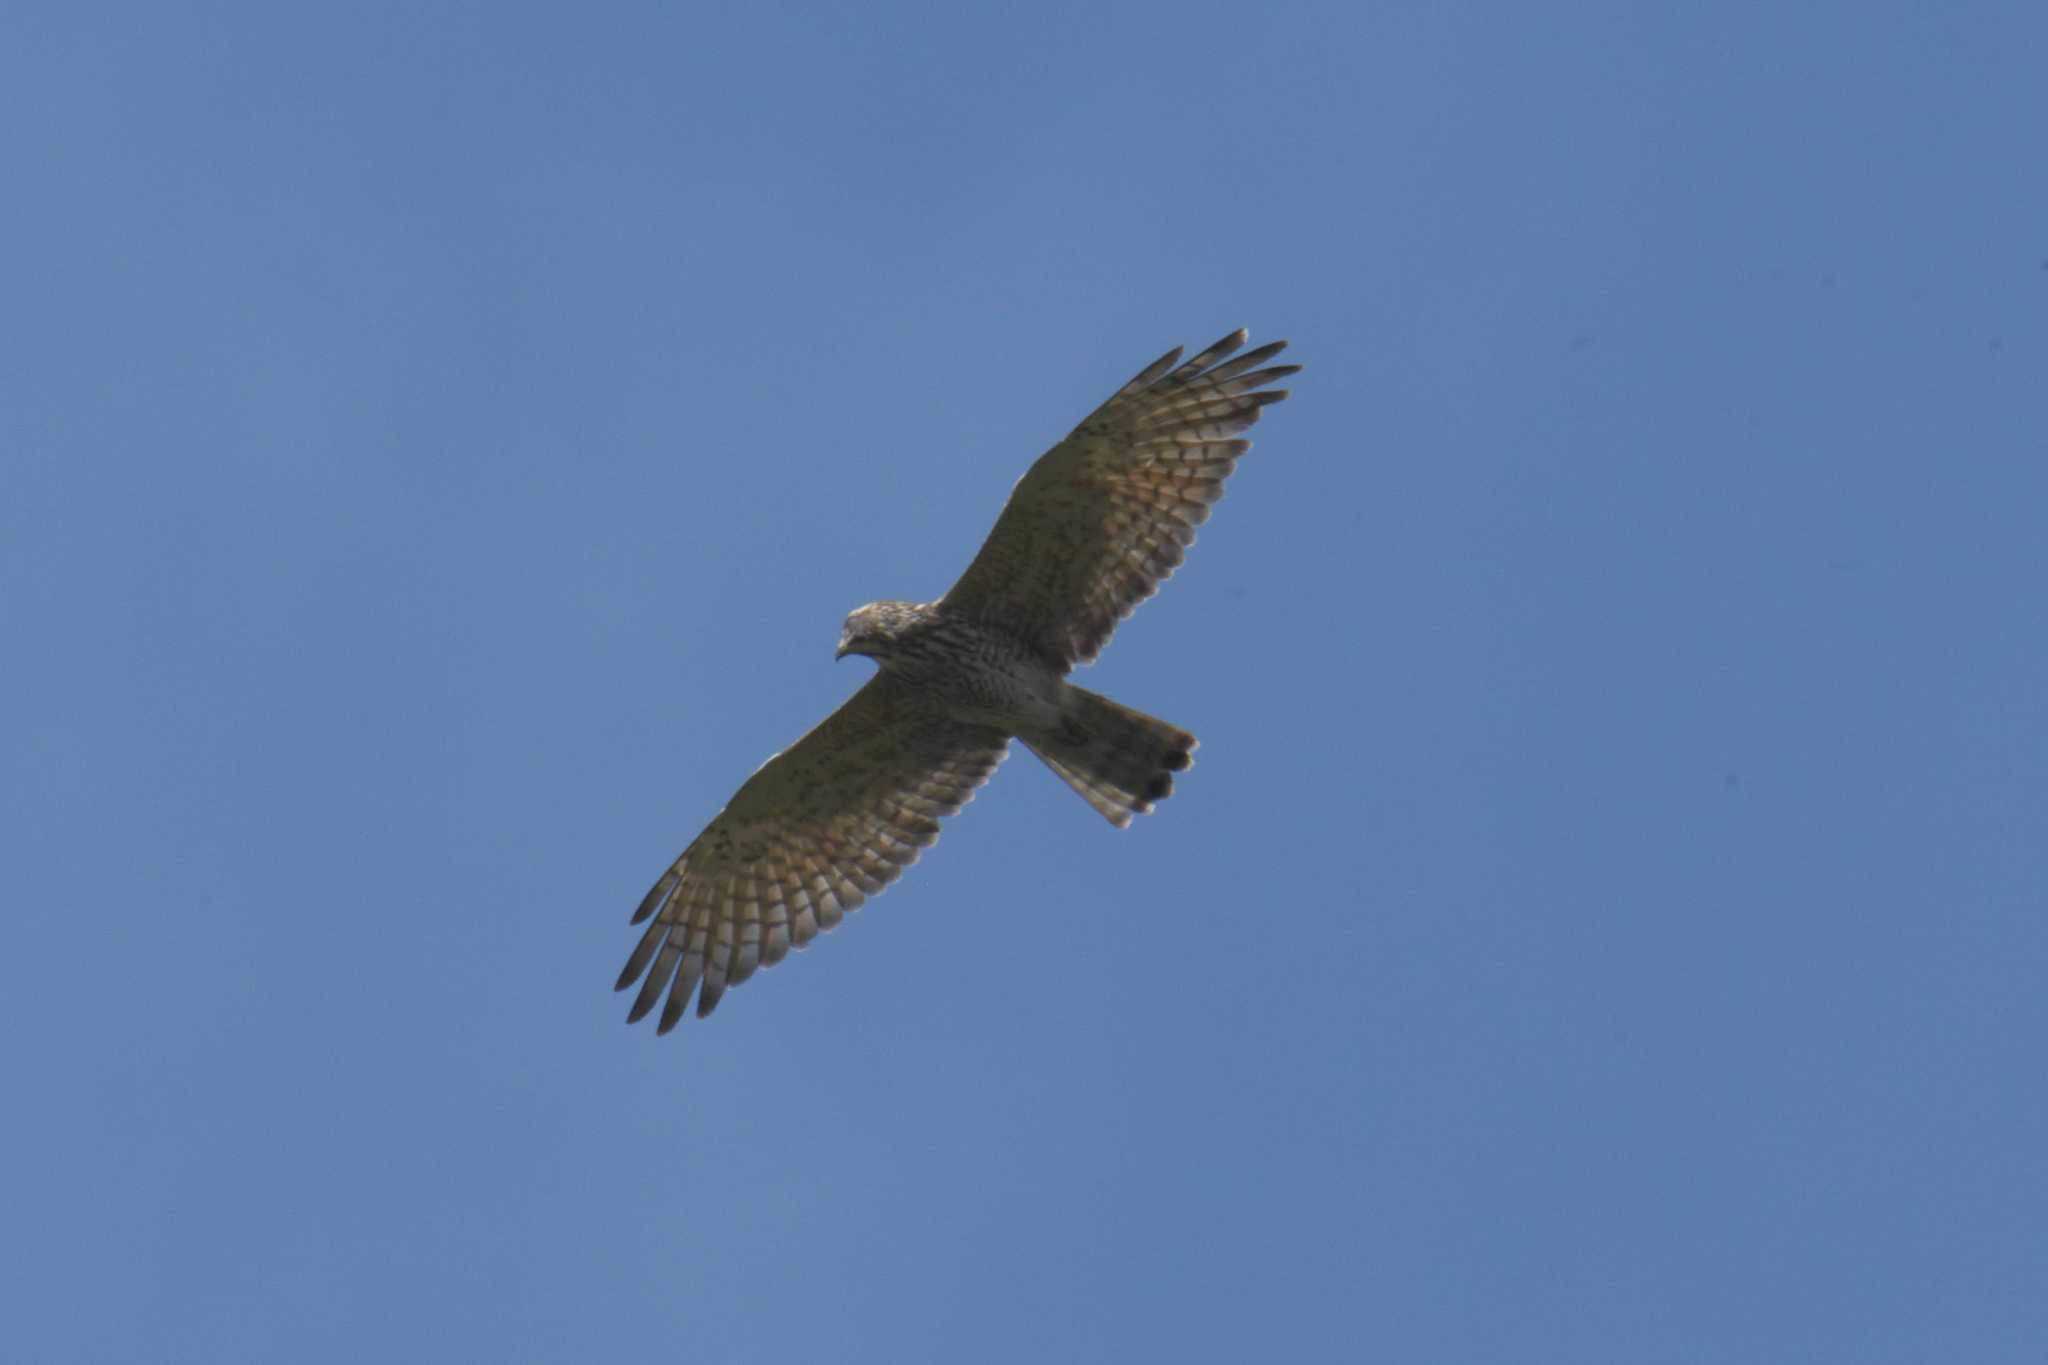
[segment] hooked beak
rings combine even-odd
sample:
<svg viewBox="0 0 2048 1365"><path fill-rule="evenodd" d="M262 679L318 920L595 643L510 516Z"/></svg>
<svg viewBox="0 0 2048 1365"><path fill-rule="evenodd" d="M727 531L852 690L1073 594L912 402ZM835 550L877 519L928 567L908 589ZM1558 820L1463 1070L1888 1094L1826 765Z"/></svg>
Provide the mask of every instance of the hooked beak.
<svg viewBox="0 0 2048 1365"><path fill-rule="evenodd" d="M851 652L851 647L848 637L842 636L834 656L836 662L847 656Z"/></svg>

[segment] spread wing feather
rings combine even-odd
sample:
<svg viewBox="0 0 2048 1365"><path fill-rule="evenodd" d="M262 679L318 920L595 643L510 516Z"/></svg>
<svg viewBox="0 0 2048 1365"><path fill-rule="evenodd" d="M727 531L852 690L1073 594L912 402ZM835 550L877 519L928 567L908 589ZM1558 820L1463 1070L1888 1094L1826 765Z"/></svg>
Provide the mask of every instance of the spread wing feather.
<svg viewBox="0 0 2048 1365"><path fill-rule="evenodd" d="M635 923L652 919L616 983L622 991L644 976L628 1020L644 1017L666 993L658 1030L666 1033L681 1019L694 989L699 1018L712 1012L725 990L808 942L897 878L939 835L939 819L957 812L1002 761L1009 737L999 731L949 720L884 670L793 746L765 762L650 890L633 917Z"/></svg>
<svg viewBox="0 0 2048 1365"><path fill-rule="evenodd" d="M1178 347L1142 371L1032 466L1016 486L986 543L944 600L946 607L1000 626L1064 668L1093 660L1121 622L1178 566L1236 463L1252 443L1237 436L1257 421L1263 406L1287 398L1287 391L1265 387L1299 370L1294 364L1259 368L1287 345L1277 341L1236 356L1248 335L1239 329L1182 364Z"/></svg>

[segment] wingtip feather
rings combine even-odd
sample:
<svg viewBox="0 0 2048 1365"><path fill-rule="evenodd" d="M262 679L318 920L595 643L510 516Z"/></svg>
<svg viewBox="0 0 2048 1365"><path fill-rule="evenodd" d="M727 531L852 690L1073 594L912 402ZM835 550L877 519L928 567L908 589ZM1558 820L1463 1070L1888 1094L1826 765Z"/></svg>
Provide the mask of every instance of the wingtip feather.
<svg viewBox="0 0 2048 1365"><path fill-rule="evenodd" d="M666 871L649 890L631 917L630 923L637 924L646 920L668 899L669 895L680 881L682 874L680 862Z"/></svg>
<svg viewBox="0 0 2048 1365"><path fill-rule="evenodd" d="M1143 390L1171 371L1180 360L1184 348L1176 346L1139 372L1119 392L1126 394L1135 393Z"/></svg>
<svg viewBox="0 0 2048 1365"><path fill-rule="evenodd" d="M687 1001L687 992L673 989L664 1004L661 1016L657 1024L657 1036L668 1034L677 1026L684 1014Z"/></svg>

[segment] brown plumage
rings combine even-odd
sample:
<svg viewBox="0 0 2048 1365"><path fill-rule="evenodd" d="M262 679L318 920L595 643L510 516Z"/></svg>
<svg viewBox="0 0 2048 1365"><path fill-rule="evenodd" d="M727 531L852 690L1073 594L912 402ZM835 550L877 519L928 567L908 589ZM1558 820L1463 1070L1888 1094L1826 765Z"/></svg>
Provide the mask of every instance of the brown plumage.
<svg viewBox="0 0 2048 1365"><path fill-rule="evenodd" d="M1287 391L1267 387L1300 367L1263 365L1286 345L1278 341L1237 356L1247 337L1239 330L1182 364L1178 348L1141 372L1035 463L1018 483L988 539L958 582L938 602L874 602L849 615L838 652L873 656L880 671L830 717L758 770L652 888L632 918L649 923L616 985L641 984L628 1018L636 1021L662 1002L659 1032L679 1022L694 991L698 1016L710 1013L727 989L799 947L899 876L1003 759L1010 738L1018 738L1110 822L1120 827L1172 792L1172 775L1189 767L1196 739L1185 731L1064 681L1068 671L1095 658L1119 622L1172 574L1250 442L1238 436Z"/></svg>

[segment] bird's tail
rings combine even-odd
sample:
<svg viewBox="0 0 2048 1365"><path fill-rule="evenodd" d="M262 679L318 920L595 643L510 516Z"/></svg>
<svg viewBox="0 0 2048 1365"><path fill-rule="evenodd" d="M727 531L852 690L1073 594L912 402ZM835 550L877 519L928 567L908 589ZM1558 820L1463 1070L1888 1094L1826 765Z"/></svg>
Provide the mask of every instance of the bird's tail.
<svg viewBox="0 0 2048 1365"><path fill-rule="evenodd" d="M1027 747L1112 824L1127 827L1134 813L1149 813L1154 803L1172 793L1172 773L1189 768L1197 741L1192 735L1161 720L1123 706L1089 690L1069 685L1064 696L1063 715L1056 729L1019 736Z"/></svg>

